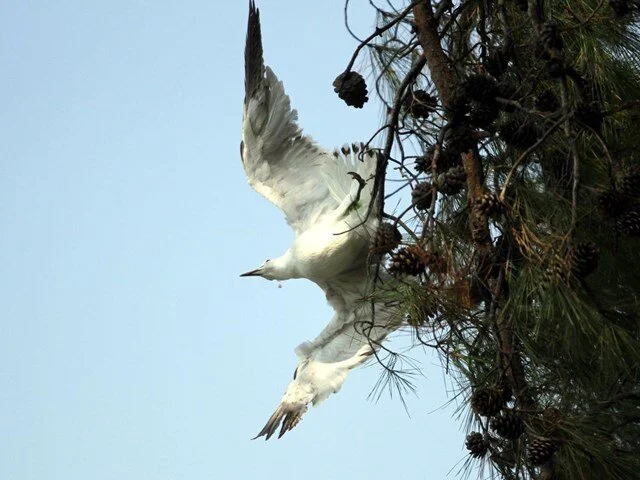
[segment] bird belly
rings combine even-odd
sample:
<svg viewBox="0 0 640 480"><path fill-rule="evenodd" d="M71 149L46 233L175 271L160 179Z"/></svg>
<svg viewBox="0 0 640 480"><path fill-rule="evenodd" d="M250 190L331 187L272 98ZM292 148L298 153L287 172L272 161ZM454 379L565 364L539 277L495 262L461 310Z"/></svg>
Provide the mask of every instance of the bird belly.
<svg viewBox="0 0 640 480"><path fill-rule="evenodd" d="M367 259L368 239L361 228L345 233L340 233L349 229L345 224L343 229L335 228L331 230L319 227L309 230L298 237L295 247L295 256L298 261L298 267L302 276L317 282L321 282L347 271L365 264ZM335 224L331 227L342 227Z"/></svg>

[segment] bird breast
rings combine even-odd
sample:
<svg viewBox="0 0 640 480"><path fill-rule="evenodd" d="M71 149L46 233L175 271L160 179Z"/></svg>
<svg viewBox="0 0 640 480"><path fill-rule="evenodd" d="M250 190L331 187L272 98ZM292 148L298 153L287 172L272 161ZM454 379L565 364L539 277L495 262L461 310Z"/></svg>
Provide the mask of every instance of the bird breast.
<svg viewBox="0 0 640 480"><path fill-rule="evenodd" d="M294 254L301 276L308 278L316 282L325 281L348 270L361 266L366 263L369 239L364 228L360 227L345 233L350 227L344 223L340 222L329 225L322 224L306 231L297 238L294 247Z"/></svg>

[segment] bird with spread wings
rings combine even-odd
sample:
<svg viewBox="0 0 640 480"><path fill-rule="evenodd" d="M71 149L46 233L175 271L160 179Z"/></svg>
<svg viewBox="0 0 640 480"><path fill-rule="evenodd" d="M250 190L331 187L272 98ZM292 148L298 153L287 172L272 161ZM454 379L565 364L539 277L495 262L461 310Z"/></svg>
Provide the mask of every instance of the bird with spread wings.
<svg viewBox="0 0 640 480"><path fill-rule="evenodd" d="M335 311L334 317L313 341L303 343L296 350L299 360L294 376L276 410L256 438L263 436L268 439L280 428L279 437L297 425L309 404L315 405L339 390L352 369L366 361L395 326L393 309L370 300L375 277L380 274L372 264L369 252L370 235L376 230L379 220L374 214L366 218L367 207L372 200L372 185L376 169L377 153L362 146L343 147L342 152L329 152L318 146L309 136L303 135L282 84L270 68L264 65L259 11L252 0L250 4L245 51L245 92L241 150L242 162L249 182L257 192L282 210L295 235L293 245L282 255L243 275L260 276L269 280L285 280L295 278L306 278L321 286Z"/></svg>

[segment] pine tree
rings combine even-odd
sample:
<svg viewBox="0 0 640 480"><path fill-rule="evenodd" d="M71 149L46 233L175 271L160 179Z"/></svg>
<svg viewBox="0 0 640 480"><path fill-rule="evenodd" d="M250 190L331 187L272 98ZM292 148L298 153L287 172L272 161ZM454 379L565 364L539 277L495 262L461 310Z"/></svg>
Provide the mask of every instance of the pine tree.
<svg viewBox="0 0 640 480"><path fill-rule="evenodd" d="M374 188L384 199L386 184L394 186L387 199L370 205L368 214L384 216L403 231L403 248L380 261L380 268L390 268L398 282L392 296L405 308L406 327L416 331L419 343L437 348L465 403L469 430L461 439L470 453L461 476L471 474L474 463L479 461L500 479L640 479L640 174L640 136L636 132L640 115L640 1L575 0L571 2L487 0L427 1L400 4L380 3L376 5L377 27L358 47L348 67L366 51L375 75L367 80L371 94L387 106L388 114L372 142L382 146ZM397 188L402 181L410 188Z"/></svg>

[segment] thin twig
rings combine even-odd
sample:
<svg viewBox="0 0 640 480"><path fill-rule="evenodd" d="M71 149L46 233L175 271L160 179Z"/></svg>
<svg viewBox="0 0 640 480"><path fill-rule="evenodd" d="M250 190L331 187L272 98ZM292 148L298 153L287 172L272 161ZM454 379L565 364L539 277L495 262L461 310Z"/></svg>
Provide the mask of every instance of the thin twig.
<svg viewBox="0 0 640 480"><path fill-rule="evenodd" d="M356 48L345 70L346 73L351 70L359 53L364 46L368 45L369 42L375 38L382 35L383 33L391 28L405 18L411 11L415 5L420 2L417 0L411 4L400 14L387 24L381 27L377 27L373 33L363 40L360 43ZM347 6L345 4L345 17L346 15L346 10Z"/></svg>
<svg viewBox="0 0 640 480"><path fill-rule="evenodd" d="M383 186L388 158L392 149L394 140L394 132L397 126L402 100L404 97L404 93L407 88L417 77L426 64L426 58L421 56L404 78L402 83L397 90L394 99L393 107L390 116L390 120L387 125L391 130L387 136L386 143L382 154L378 156L378 161L372 194L372 198L365 216L365 222L371 213L378 197L379 206L377 214L381 215L384 207L383 194Z"/></svg>

